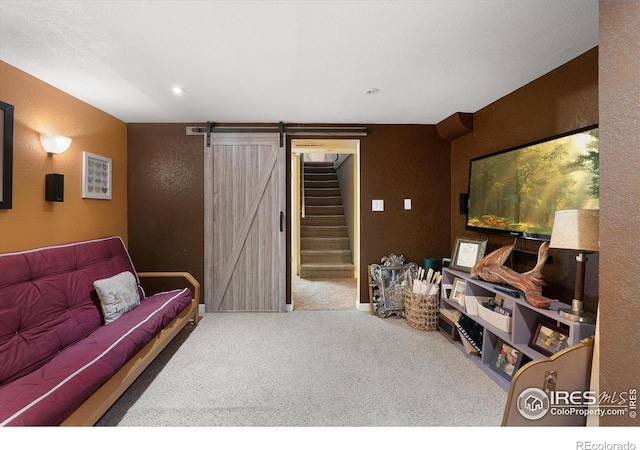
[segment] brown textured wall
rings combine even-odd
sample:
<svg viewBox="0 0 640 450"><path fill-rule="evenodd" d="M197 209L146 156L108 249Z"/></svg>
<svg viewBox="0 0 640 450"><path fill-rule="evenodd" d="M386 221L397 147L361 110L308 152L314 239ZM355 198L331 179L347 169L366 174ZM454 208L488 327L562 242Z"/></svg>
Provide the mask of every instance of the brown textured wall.
<svg viewBox="0 0 640 450"><path fill-rule="evenodd" d="M117 234L127 243L127 155L125 123L0 60L0 100L14 105L13 200L13 209L0 210L0 252L20 250ZM81 197L82 182L83 150L112 159L113 196L111 200L85 199ZM39 133L51 133L63 135L73 139L70 148L62 154L50 156L45 153L39 140ZM48 172L64 174L64 202L45 202L45 176Z"/></svg>
<svg viewBox="0 0 640 450"><path fill-rule="evenodd" d="M598 49L595 48L489 105L475 113L473 132L452 141L451 189L451 239L453 244L457 235L482 238L486 235L465 230L465 216L457 213L460 193L467 192L470 159L588 126L598 123ZM551 262L546 265L543 273L548 285L543 290L543 294L569 303L573 296L575 284L575 254L565 251L550 249ZM595 313L598 294L598 254L589 255L585 286L585 309ZM513 238L489 235L488 252L513 242ZM534 261L516 260L514 268L520 273L533 267ZM536 252L540 242L530 241L519 241L524 250Z"/></svg>
<svg viewBox="0 0 640 450"><path fill-rule="evenodd" d="M128 162L129 176L128 202L129 206L129 250L138 271L188 271L200 282L204 283L203 267L204 261L204 168L203 136L186 136L186 124L127 124L129 158ZM145 281L145 290L152 291L177 287L179 282L161 282L157 280Z"/></svg>
<svg viewBox="0 0 640 450"><path fill-rule="evenodd" d="M369 302L366 269L367 264L378 263L382 257L391 253L402 254L410 261L421 263L423 255L441 258L450 254L449 231L449 143L440 138L434 126L420 125L370 125L367 136L361 138L361 302ZM128 124L129 166L129 228L130 250L138 270L188 270L203 284L204 280L203 193L203 136L187 136L185 131L188 124ZM371 199L385 199L385 212L371 213ZM412 198L413 209L407 212L403 209L404 198ZM150 288L155 290L159 286L149 284Z"/></svg>
<svg viewBox="0 0 640 450"><path fill-rule="evenodd" d="M450 256L449 223L451 212L449 200L451 191L449 173L450 159L449 142L440 137L434 125L372 125L368 127L368 136L361 138L361 269L360 274L361 302L369 302L369 293L366 270L368 264L380 263L381 258L391 253L404 256L407 262L415 262L420 266L424 256L439 258ZM384 212L371 211L371 203L375 198L384 200ZM412 210L404 210L404 198L412 198Z"/></svg>
<svg viewBox="0 0 640 450"><path fill-rule="evenodd" d="M618 393L640 388L640 302L637 294L640 290L638 279L638 257L640 250L640 158L638 147L640 134L640 3L624 1L600 1L600 79L601 167L600 277L600 392ZM640 419L627 415L602 417L599 424L606 426L639 426Z"/></svg>

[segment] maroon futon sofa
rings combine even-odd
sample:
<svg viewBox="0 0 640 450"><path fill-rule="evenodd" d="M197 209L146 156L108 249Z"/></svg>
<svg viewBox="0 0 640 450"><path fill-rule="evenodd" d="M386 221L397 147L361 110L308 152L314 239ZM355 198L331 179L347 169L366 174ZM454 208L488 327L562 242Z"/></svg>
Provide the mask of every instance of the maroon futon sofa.
<svg viewBox="0 0 640 450"><path fill-rule="evenodd" d="M137 274L123 242L118 236L79 242L20 252L0 254L0 426L93 425L183 327L191 321L197 325L198 315L199 283L186 272L141 273ZM94 286L94 281L111 278L124 272L130 272L134 295L136 290L139 303L108 324L104 325L106 314ZM144 276L184 277L194 290L187 288L145 296L138 280Z"/></svg>

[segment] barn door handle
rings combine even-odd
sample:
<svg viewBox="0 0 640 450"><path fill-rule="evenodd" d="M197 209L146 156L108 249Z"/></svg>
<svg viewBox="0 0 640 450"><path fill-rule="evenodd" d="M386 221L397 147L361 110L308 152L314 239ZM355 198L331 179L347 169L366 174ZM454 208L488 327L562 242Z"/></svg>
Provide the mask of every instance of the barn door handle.
<svg viewBox="0 0 640 450"><path fill-rule="evenodd" d="M283 227L284 219L284 212L282 211L280 211L280 232L282 232L284 231Z"/></svg>

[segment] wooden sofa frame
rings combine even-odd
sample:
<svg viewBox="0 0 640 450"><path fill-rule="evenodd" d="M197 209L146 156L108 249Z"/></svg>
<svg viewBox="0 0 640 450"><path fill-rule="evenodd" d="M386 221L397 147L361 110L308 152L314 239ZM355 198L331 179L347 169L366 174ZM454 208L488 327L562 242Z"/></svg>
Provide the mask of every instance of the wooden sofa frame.
<svg viewBox="0 0 640 450"><path fill-rule="evenodd" d="M62 422L60 426L92 426L97 422L170 342L192 319L195 326L199 319L200 283L188 272L139 272L138 278L183 278L193 286L193 297L191 303L134 356L117 372L80 405L77 409Z"/></svg>

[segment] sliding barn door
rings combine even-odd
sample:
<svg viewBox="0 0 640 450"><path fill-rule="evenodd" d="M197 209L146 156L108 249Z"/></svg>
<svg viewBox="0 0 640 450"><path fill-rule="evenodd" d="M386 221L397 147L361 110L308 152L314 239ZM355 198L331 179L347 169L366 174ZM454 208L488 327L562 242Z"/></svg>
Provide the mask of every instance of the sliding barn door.
<svg viewBox="0 0 640 450"><path fill-rule="evenodd" d="M211 146L205 150L205 312L230 311L285 311L286 299L286 241L285 237L286 171L285 148L279 146L279 134L240 133L234 134L213 133L211 137Z"/></svg>

